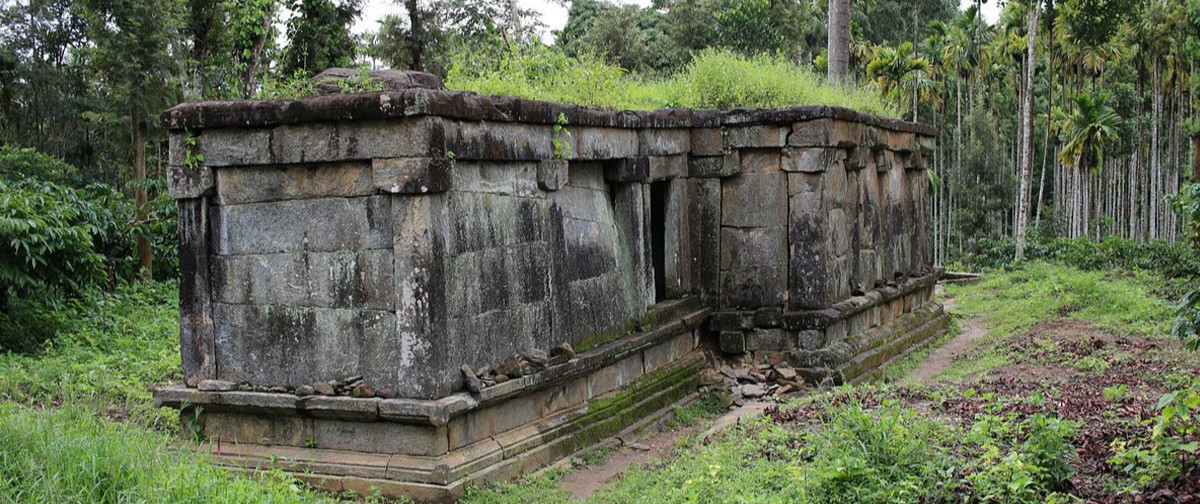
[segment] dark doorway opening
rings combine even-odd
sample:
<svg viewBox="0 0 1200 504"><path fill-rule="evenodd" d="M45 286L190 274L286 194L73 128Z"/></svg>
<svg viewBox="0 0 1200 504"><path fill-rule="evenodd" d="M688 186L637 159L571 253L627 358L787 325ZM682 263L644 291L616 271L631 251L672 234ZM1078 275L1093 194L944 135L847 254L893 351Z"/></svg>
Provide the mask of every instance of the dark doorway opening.
<svg viewBox="0 0 1200 504"><path fill-rule="evenodd" d="M650 222L651 240L650 244L652 252L653 262L655 293L655 303L660 302L666 299L667 293L667 281L665 267L666 252L665 248L666 224L666 213L669 187L667 181L651 182L650 191Z"/></svg>

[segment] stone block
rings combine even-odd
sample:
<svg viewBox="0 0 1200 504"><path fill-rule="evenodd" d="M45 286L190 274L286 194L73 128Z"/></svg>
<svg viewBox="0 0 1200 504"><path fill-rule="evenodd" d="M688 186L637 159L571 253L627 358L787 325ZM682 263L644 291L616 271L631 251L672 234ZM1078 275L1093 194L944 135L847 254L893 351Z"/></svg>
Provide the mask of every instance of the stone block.
<svg viewBox="0 0 1200 504"><path fill-rule="evenodd" d="M782 318L782 309L779 307L765 307L757 310L754 315L754 326L761 328L772 328L780 326Z"/></svg>
<svg viewBox="0 0 1200 504"><path fill-rule="evenodd" d="M776 148L785 146L790 129L788 126L767 124L744 126L729 126L725 128L724 141L725 149L758 148Z"/></svg>
<svg viewBox="0 0 1200 504"><path fill-rule="evenodd" d="M457 160L516 161L536 161L561 158L565 155L555 155L553 128L549 125L512 123L470 122L455 122L446 135L446 149ZM570 139L564 141L571 143Z"/></svg>
<svg viewBox="0 0 1200 504"><path fill-rule="evenodd" d="M218 379L272 386L296 387L361 374L373 388L396 388L399 384L395 364L404 350L395 336L396 316L393 312L295 307L275 305L236 305L216 303L214 307L215 345Z"/></svg>
<svg viewBox="0 0 1200 504"><path fill-rule="evenodd" d="M168 166L166 174L169 195L173 198L180 199L198 198L211 196L216 185L212 168L204 165L194 167L176 166Z"/></svg>
<svg viewBox="0 0 1200 504"><path fill-rule="evenodd" d="M456 161L451 172L451 185L455 192L470 192L535 198L543 196L538 186L538 170L537 163L527 162L518 162Z"/></svg>
<svg viewBox="0 0 1200 504"><path fill-rule="evenodd" d="M273 129L271 139L271 155L275 163L280 164L324 162L337 160L339 152L339 140L338 127L336 123L306 123L294 125L282 125Z"/></svg>
<svg viewBox="0 0 1200 504"><path fill-rule="evenodd" d="M565 160L543 160L538 162L537 169L537 184L540 189L546 191L557 191L567 184L569 173L569 163Z"/></svg>
<svg viewBox="0 0 1200 504"><path fill-rule="evenodd" d="M650 373L676 362L694 348L694 339L691 332L684 332L672 338L666 342L646 349L643 358L646 373Z"/></svg>
<svg viewBox="0 0 1200 504"><path fill-rule="evenodd" d="M604 164L604 179L610 182L639 182L647 180L650 175L650 161L648 157L636 157L634 158L625 158L608 160Z"/></svg>
<svg viewBox="0 0 1200 504"><path fill-rule="evenodd" d="M787 179L784 173L776 171L747 173L722 181L722 225L742 228L784 226L787 222Z"/></svg>
<svg viewBox="0 0 1200 504"><path fill-rule="evenodd" d="M786 148L781 167L784 171L806 173L817 173L826 171L835 166L844 164L847 159L847 150L827 147L811 147L807 148Z"/></svg>
<svg viewBox="0 0 1200 504"><path fill-rule="evenodd" d="M203 165L214 167L245 165L264 165L273 163L270 151L270 143L271 131L267 129L228 128L207 130L198 137L198 149L204 160Z"/></svg>
<svg viewBox="0 0 1200 504"><path fill-rule="evenodd" d="M347 162L312 165L290 165L259 167L234 167L218 169L216 174L217 200L220 205L231 205L297 199L308 199L328 197L343 198L373 195L371 166L364 162Z"/></svg>
<svg viewBox="0 0 1200 504"><path fill-rule="evenodd" d="M258 415L207 410L200 417L205 435L212 439L218 439L222 442L232 445L237 444L251 444L297 446L304 446L307 441L312 439L312 419L293 416L277 415Z"/></svg>
<svg viewBox="0 0 1200 504"><path fill-rule="evenodd" d="M691 285L705 303L714 301L719 287L720 253L720 227L721 181L712 179L690 179L686 182L688 190L687 202L688 206L687 212L690 249Z"/></svg>
<svg viewBox="0 0 1200 504"><path fill-rule="evenodd" d="M741 164L745 173L779 172L781 166L781 154L779 149L743 149L739 151Z"/></svg>
<svg viewBox="0 0 1200 504"><path fill-rule="evenodd" d="M372 160L373 185L379 191L392 194L421 194L445 192L450 189L452 181L451 171L454 165L454 160L446 158L412 157L414 158L381 158Z"/></svg>
<svg viewBox="0 0 1200 504"><path fill-rule="evenodd" d="M448 450L448 439L446 427L438 427L387 422L358 422L334 419L316 418L313 422L314 440L317 448L357 451L358 452L434 456L445 454Z"/></svg>
<svg viewBox="0 0 1200 504"><path fill-rule="evenodd" d="M719 332L722 331L739 331L753 329L755 326L755 312L751 311L727 311L723 310L712 314L709 319L709 326L711 330Z"/></svg>
<svg viewBox="0 0 1200 504"><path fill-rule="evenodd" d="M648 160L649 163L648 180L655 181L664 180L687 176L689 163L687 155L673 155L669 156L650 156Z"/></svg>
<svg viewBox="0 0 1200 504"><path fill-rule="evenodd" d="M794 333L783 329L775 328L758 328L746 333L745 338L745 343L747 351L784 351L793 349L797 346L794 340Z"/></svg>
<svg viewBox="0 0 1200 504"><path fill-rule="evenodd" d="M358 308L372 310L394 310L393 252L390 248L378 250L311 253L307 255L307 274L310 296L309 303L313 306L335 308Z"/></svg>
<svg viewBox="0 0 1200 504"><path fill-rule="evenodd" d="M692 134L689 129L665 129L656 128L639 130L639 154L647 156L657 156L685 154L691 150L691 138Z"/></svg>
<svg viewBox="0 0 1200 504"><path fill-rule="evenodd" d="M624 129L591 127L580 127L574 128L566 126L571 133L569 140L572 145L571 159L588 160L603 160L635 157L639 155L639 140L637 131Z"/></svg>
<svg viewBox="0 0 1200 504"><path fill-rule="evenodd" d="M338 123L338 152L335 160L363 160L379 158L411 158L428 157L439 158L446 157L446 138L442 120L438 117L421 117L402 120L358 121Z"/></svg>
<svg viewBox="0 0 1200 504"><path fill-rule="evenodd" d="M387 248L392 243L391 198L384 196L359 198L328 198L223 206L217 215L216 250L218 254L260 254L284 252Z"/></svg>
<svg viewBox="0 0 1200 504"><path fill-rule="evenodd" d="M602 368L588 376L588 394L590 398L595 398L627 385L644 375L643 355L638 352L614 364Z"/></svg>
<svg viewBox="0 0 1200 504"><path fill-rule="evenodd" d="M733 151L728 154L712 156L692 156L689 161L689 176L700 178L724 178L733 176L742 173L743 169L740 163L740 155L738 151Z"/></svg>
<svg viewBox="0 0 1200 504"><path fill-rule="evenodd" d="M823 330L815 329L811 329L797 332L798 342L798 347L807 350L814 350L824 347L825 343L825 335Z"/></svg>
<svg viewBox="0 0 1200 504"><path fill-rule="evenodd" d="M310 287L305 255L301 253L281 253L277 254L259 254L228 256L215 256L211 257L214 299L218 302L234 304L275 304L297 306L309 305Z"/></svg>
<svg viewBox="0 0 1200 504"><path fill-rule="evenodd" d="M792 126L791 134L788 139L788 145L796 147L833 147L845 149L851 149L863 144L865 133L863 129L865 126L860 123L835 119L824 118L795 123Z"/></svg>
<svg viewBox="0 0 1200 504"><path fill-rule="evenodd" d="M732 354L742 354L747 352L745 333L742 331L722 331L719 335L719 346L722 352Z"/></svg>
<svg viewBox="0 0 1200 504"><path fill-rule="evenodd" d="M691 130L691 156L722 156L725 152L725 143L723 130L719 128L696 128Z"/></svg>
<svg viewBox="0 0 1200 504"><path fill-rule="evenodd" d="M754 308L783 304L786 298L787 234L784 227L758 228L722 228L722 287L721 292L723 307Z"/></svg>

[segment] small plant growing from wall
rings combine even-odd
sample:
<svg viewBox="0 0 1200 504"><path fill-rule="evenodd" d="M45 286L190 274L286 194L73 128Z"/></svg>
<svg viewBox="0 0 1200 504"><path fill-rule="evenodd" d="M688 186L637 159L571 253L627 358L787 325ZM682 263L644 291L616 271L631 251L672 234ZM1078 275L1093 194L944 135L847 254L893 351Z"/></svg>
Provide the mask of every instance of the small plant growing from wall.
<svg viewBox="0 0 1200 504"><path fill-rule="evenodd" d="M570 142L571 132L566 129L567 121L564 113L559 113L558 117L555 124L552 129L553 133L553 137L552 141L554 158L562 160L569 159L573 154L572 147Z"/></svg>

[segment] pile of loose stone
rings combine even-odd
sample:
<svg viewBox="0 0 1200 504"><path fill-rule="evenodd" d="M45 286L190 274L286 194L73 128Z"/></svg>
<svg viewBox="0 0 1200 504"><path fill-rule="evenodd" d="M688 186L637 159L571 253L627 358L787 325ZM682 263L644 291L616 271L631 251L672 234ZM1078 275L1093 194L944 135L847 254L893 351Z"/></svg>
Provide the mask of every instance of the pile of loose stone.
<svg viewBox="0 0 1200 504"><path fill-rule="evenodd" d="M731 393L726 401L728 406L743 406L745 401L770 397L784 397L803 394L808 386L805 381L789 363L785 362L741 365L723 365L718 369L723 383Z"/></svg>
<svg viewBox="0 0 1200 504"><path fill-rule="evenodd" d="M197 388L202 391L214 391L218 392L231 391L279 393L291 394L301 397L317 395L328 396L347 396L361 398L378 397L388 399L398 397L394 390L386 388L376 389L367 384L361 374L341 380L332 380L320 383L303 385L293 388L292 387L253 385L247 382L237 383L221 380L203 380L198 383Z"/></svg>
<svg viewBox="0 0 1200 504"><path fill-rule="evenodd" d="M469 391L477 393L486 388L517 378L534 374L553 366L563 364L575 358L576 353L570 343L563 342L551 349L550 353L537 349L528 349L521 353L513 353L502 362L492 367L486 367L476 370L465 364L461 368Z"/></svg>

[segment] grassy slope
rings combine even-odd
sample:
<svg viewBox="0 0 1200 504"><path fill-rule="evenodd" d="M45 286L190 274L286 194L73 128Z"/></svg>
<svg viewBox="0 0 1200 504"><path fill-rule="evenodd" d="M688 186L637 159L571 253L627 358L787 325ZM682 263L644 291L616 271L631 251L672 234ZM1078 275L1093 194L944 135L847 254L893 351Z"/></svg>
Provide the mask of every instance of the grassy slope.
<svg viewBox="0 0 1200 504"><path fill-rule="evenodd" d="M1170 288L1163 280L1144 273L1105 271L1083 271L1071 267L1041 263L1031 263L1011 272L998 271L987 274L984 280L975 284L946 286L947 297L955 297L958 313L981 316L989 331L979 344L993 343L1021 333L1039 323L1058 317L1089 322L1101 329L1113 332L1150 336L1168 335L1173 313L1173 304L1156 296L1161 290ZM987 347L977 358L957 361L937 379L955 380L1009 364L1009 357L1000 351L998 346Z"/></svg>
<svg viewBox="0 0 1200 504"><path fill-rule="evenodd" d="M318 502L332 500L284 477L254 479L233 476L192 452L168 449L178 425L177 411L154 408L150 388L176 376L179 371L177 286L169 283L124 286L111 295L98 294L72 304L60 313L66 327L52 344L36 355L0 354L0 444L0 502L140 502L163 503L188 502Z"/></svg>

